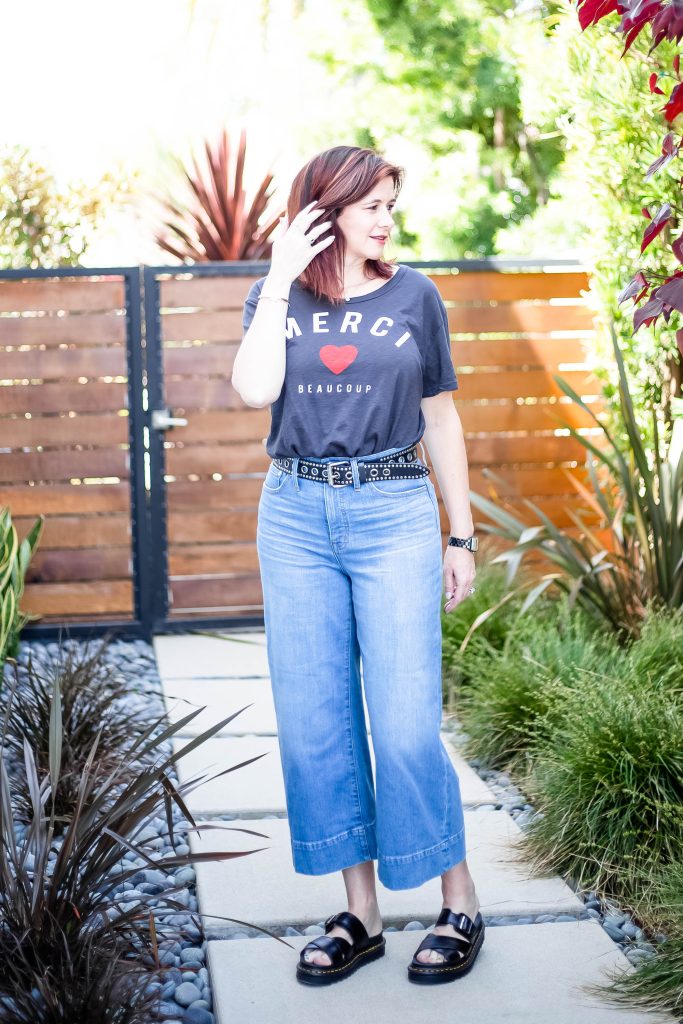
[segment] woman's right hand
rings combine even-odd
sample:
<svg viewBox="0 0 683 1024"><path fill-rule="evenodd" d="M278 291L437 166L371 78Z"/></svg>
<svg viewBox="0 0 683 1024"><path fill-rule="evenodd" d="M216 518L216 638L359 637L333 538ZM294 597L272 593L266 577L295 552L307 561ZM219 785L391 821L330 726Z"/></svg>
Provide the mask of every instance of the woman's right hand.
<svg viewBox="0 0 683 1024"><path fill-rule="evenodd" d="M280 234L273 239L270 273L273 277L290 283L297 279L317 254L335 241L334 233L312 244L311 239L316 239L333 221L326 221L310 227L316 219L325 211L321 209L313 209L315 201L300 210L289 226L286 213L280 220Z"/></svg>

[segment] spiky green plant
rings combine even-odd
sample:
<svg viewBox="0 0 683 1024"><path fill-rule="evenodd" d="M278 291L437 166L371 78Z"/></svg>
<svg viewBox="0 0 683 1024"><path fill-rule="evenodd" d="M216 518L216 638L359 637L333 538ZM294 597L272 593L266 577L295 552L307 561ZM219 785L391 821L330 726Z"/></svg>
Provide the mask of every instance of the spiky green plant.
<svg viewBox="0 0 683 1024"><path fill-rule="evenodd" d="M5 506L0 509L0 684L2 680L4 664L7 658L17 658L20 631L27 622L40 616L20 612L19 603L24 591L24 583L27 569L43 530L44 516L39 516L23 541L19 542L17 531L13 524L9 507Z"/></svg>
<svg viewBox="0 0 683 1024"><path fill-rule="evenodd" d="M33 813L27 774L22 766L25 741L33 751L38 773L42 776L49 766L50 728L55 686L59 689L62 712L62 736L59 786L53 796L55 832L59 834L70 820L77 802L82 773L96 738L101 737L98 756L92 770L102 775L108 774L135 740L127 698L130 692L130 685L105 657L114 635L109 632L95 644L60 644L55 653L45 652L38 662L30 649L26 665L13 664L15 687L21 679L21 699L13 701L6 711L5 751L10 755L10 763L21 768L14 771L15 809L19 817ZM139 768L132 757L124 767L122 777L131 778Z"/></svg>
<svg viewBox="0 0 683 1024"><path fill-rule="evenodd" d="M683 605L683 420L676 420L666 459L660 457L656 409L652 408L655 448L651 457L644 447L635 417L625 370L614 327L610 327L618 371L621 408L630 448L625 455L605 426L562 377L554 374L559 387L588 413L604 434L605 444L601 447L555 416L588 451L587 465L593 489L593 494L571 474L567 474L583 499L603 518L610 539L607 547L584 521L580 513L570 509L569 515L581 533L575 538L556 526L542 510L527 498L523 500L540 521L540 525L529 525L481 495L471 492L472 503L487 514L493 522L477 524L483 531L504 537L513 544L492 561L507 563L509 587L526 552L539 551L559 569L544 574L531 585L525 583L509 593L487 613L492 615L512 594L528 591L520 612L526 612L552 583L597 618L610 625L625 643L637 636L649 609L663 607L678 611ZM597 473L594 458L601 464L601 474Z"/></svg>
<svg viewBox="0 0 683 1024"><path fill-rule="evenodd" d="M74 810L60 837L56 837L56 808L61 778L64 736L61 692L56 679L51 704L47 770L40 771L28 740L24 738L23 755L31 804L30 816L23 837L15 814L11 776L6 763L7 708L16 697L16 685L6 689L0 746L0 926L0 1020L27 1024L138 1024L147 1003L138 986L148 979L141 968L159 969L156 916L186 911L170 890L154 898L155 906L127 901L116 891L140 869L124 859L129 851L153 868L168 870L203 861L231 859L259 851L175 854L161 857L138 836L150 819L164 809L171 845L176 846L173 815L174 805L197 832L212 825L197 825L186 806L185 796L208 778L203 774L176 786L172 777L177 762L230 722L244 707L188 742L178 753L169 753L166 745L204 709L198 708L176 723L165 726L165 715L147 725L106 773L96 770L103 730L98 732L82 770ZM131 758L142 766L133 779L127 777L127 764ZM229 773L265 755L260 754L214 775ZM264 834L245 828L233 829L264 838Z"/></svg>

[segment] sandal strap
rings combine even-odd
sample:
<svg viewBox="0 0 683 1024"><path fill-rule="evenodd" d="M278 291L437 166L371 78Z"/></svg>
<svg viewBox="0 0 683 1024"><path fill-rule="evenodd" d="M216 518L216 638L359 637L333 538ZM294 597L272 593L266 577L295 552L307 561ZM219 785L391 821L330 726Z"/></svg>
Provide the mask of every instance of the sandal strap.
<svg viewBox="0 0 683 1024"><path fill-rule="evenodd" d="M343 927L351 936L354 946L369 939L366 928L357 916L348 911L342 911L329 917L325 922L325 929L327 933L336 925Z"/></svg>
<svg viewBox="0 0 683 1024"><path fill-rule="evenodd" d="M469 938L480 920L480 913L478 911L474 921L464 913L455 914L450 908L444 906L436 922L436 926L449 924Z"/></svg>
<svg viewBox="0 0 683 1024"><path fill-rule="evenodd" d="M461 938L449 936L445 936L433 933L429 933L420 944L414 955L415 957L422 951L428 949L433 949L439 951L444 955L444 959L449 962L453 960L455 954L457 954L459 959L465 957L471 948L471 943Z"/></svg>
<svg viewBox="0 0 683 1024"><path fill-rule="evenodd" d="M305 949L316 948L327 954L330 959L332 965L339 965L343 964L348 960L353 948L347 940L340 936L334 936L324 935L318 937L306 944ZM304 950L301 951L302 960Z"/></svg>

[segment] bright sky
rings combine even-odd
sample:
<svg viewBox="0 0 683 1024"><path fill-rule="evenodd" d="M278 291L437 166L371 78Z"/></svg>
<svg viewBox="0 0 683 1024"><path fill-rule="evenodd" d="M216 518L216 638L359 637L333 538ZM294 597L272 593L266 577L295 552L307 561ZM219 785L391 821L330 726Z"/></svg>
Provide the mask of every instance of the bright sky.
<svg viewBox="0 0 683 1024"><path fill-rule="evenodd" d="M382 63L387 57L363 0L226 0L122 0L110 5L95 0L35 0L30 4L6 4L2 14L4 101L0 106L0 145L23 143L65 183L79 179L94 184L103 173L140 172L139 191L157 197L169 179L164 158L170 151L187 161L191 151L201 153L205 138L214 142L224 126L237 138L243 124L248 134L246 172L247 200L268 169L274 171L282 204L293 175L310 156L332 145L356 143L351 126L369 127L387 158L407 168L399 203L407 213L406 229L418 228L421 249L413 258L433 258L440 250L439 223L458 199L454 185L477 156L458 147L435 163L403 127L401 116L414 100L404 91L377 93L361 70L362 63ZM160 226L159 210L149 202L141 216L112 214L83 259L89 266L173 261L153 244L153 231ZM331 73L311 55L328 51L354 73L343 86L331 87ZM476 146L472 137L460 141L460 147Z"/></svg>
<svg viewBox="0 0 683 1024"><path fill-rule="evenodd" d="M326 70L306 56L315 39L334 46L334 23L343 13L335 0L308 0L304 17L294 18L296 0L271 0L267 28L262 23L260 0L195 0L193 16L189 0L121 0L115 5L83 0L35 0L31 5L9 4L3 12L3 37L17 44L3 47L3 78L13 86L0 110L0 144L24 143L64 181L81 178L91 182L107 170L140 168L146 181L159 184L163 153L171 150L186 159L192 147L198 152L206 137L214 140L223 125L237 131L244 123L248 132L247 167L257 182L271 165L285 189L305 159L333 142L317 143L316 134L327 133L336 108L326 95ZM155 260L157 247L148 248L148 232L127 222L110 227L108 244L100 250L102 260ZM86 260L92 266L98 254L91 249ZM336 142L347 141L342 123ZM141 231L136 243L130 233Z"/></svg>

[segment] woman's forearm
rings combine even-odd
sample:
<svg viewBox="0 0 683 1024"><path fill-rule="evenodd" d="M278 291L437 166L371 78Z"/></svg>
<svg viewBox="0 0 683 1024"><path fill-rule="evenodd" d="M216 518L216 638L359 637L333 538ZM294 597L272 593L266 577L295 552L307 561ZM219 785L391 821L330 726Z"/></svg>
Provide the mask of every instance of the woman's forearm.
<svg viewBox="0 0 683 1024"><path fill-rule="evenodd" d="M460 418L452 402L440 420L434 423L427 423L422 439L428 450L431 462L437 478L442 498L449 520L450 536L469 537L474 531L469 493L468 465L463 431Z"/></svg>
<svg viewBox="0 0 683 1024"><path fill-rule="evenodd" d="M263 296L276 296L282 299L266 298L259 301L251 323L236 354L233 365L231 383L242 399L249 406L264 407L276 401L281 391L285 375L286 325L289 291L292 283L282 279L274 279L269 275L263 283Z"/></svg>

